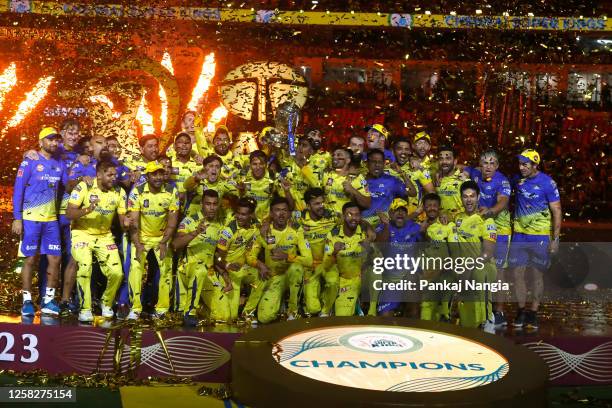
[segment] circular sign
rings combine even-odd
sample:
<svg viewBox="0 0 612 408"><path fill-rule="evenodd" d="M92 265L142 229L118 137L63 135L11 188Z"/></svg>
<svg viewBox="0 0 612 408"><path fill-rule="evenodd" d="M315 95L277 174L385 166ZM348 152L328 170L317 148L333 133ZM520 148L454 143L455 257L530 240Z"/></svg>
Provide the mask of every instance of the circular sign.
<svg viewBox="0 0 612 408"><path fill-rule="evenodd" d="M366 316L302 319L263 326L249 332L236 341L232 353L232 389L235 400L253 407L283 406L300 407L352 407L358 406L377 407L487 407L546 406L548 371L545 363L537 354L502 337L487 334L475 329L468 329L448 324L400 318L370 317Z"/></svg>
<svg viewBox="0 0 612 408"><path fill-rule="evenodd" d="M316 380L343 386L382 391L405 392L438 392L460 390L484 386L501 379L507 374L509 367L508 361L501 354L478 342L461 337L434 331L404 327L366 326L339 326L299 332L279 341L271 353L278 357L278 363L285 368L300 375Z"/></svg>

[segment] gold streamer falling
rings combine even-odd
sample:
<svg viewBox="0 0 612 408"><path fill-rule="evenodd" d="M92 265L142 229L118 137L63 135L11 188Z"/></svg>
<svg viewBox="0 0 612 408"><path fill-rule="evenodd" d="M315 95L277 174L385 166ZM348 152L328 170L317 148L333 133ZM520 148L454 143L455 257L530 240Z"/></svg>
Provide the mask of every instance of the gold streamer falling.
<svg viewBox="0 0 612 408"><path fill-rule="evenodd" d="M175 376L177 375L169 353L165 342L161 333L161 331L157 330L156 329L155 334L159 341L164 351L173 373Z"/></svg>

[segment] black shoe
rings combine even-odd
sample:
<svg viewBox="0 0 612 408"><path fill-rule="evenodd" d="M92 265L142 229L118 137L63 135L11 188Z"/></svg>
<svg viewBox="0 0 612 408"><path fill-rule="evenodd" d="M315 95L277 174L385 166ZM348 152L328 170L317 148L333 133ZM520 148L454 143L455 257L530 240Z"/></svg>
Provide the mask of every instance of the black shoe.
<svg viewBox="0 0 612 408"><path fill-rule="evenodd" d="M60 308L60 312L59 314L61 318L67 318L73 315L70 305L68 301L62 301L59 306Z"/></svg>
<svg viewBox="0 0 612 408"><path fill-rule="evenodd" d="M495 313L494 311L494 324L496 328L501 328L507 326L507 321L505 317L503 312L496 311Z"/></svg>
<svg viewBox="0 0 612 408"><path fill-rule="evenodd" d="M537 313L536 311L532 311L530 310L525 313L526 318L525 319L524 327L530 329L538 329L538 322Z"/></svg>
<svg viewBox="0 0 612 408"><path fill-rule="evenodd" d="M195 316L191 315L187 315L185 316L184 317L184 325L188 327L196 327L199 323L199 319Z"/></svg>
<svg viewBox="0 0 612 408"><path fill-rule="evenodd" d="M521 328L525 325L526 317L526 313L524 309L523 308L519 308L517 312L517 315L514 320L512 324L515 328Z"/></svg>

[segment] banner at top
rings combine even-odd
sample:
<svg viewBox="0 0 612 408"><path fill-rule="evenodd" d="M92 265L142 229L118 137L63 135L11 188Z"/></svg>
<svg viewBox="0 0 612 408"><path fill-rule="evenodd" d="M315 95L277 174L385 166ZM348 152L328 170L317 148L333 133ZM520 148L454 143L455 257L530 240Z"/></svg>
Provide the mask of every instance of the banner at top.
<svg viewBox="0 0 612 408"><path fill-rule="evenodd" d="M113 18L117 19L130 18L190 20L195 21L217 21L237 23L304 25L355 26L380 27L394 27L412 29L477 29L522 30L582 31L607 32L612 31L612 23L606 16L594 17L489 16L485 15L462 15L450 14L446 15L424 14L338 12L320 11L292 11L191 7L171 7L107 4L68 3L45 1L10 0L8 8L0 6L0 12L5 11L63 16Z"/></svg>

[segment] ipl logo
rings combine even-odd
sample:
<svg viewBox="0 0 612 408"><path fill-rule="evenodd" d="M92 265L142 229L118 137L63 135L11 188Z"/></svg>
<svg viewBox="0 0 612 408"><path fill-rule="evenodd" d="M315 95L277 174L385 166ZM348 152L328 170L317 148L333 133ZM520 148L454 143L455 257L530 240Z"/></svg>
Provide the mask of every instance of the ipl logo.
<svg viewBox="0 0 612 408"><path fill-rule="evenodd" d="M344 335L339 340L340 344L355 350L376 353L405 353L415 351L421 349L423 345L422 342L415 338L403 335L380 332L360 332Z"/></svg>

